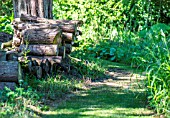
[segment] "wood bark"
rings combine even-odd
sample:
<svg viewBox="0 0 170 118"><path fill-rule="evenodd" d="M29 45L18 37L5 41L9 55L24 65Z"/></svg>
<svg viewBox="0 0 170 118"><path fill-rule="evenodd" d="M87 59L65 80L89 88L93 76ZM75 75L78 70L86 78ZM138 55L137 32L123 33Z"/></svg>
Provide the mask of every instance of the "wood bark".
<svg viewBox="0 0 170 118"><path fill-rule="evenodd" d="M55 20L50 20L50 22L48 22L49 20L47 19L47 22L43 21L45 22L40 21L42 22L35 22L34 20L26 21L28 22L23 22L17 19L16 18L13 22L14 28L18 30L31 29L40 29L38 28L47 29L58 29L58 26L62 31L63 32L67 32L76 34L77 30L77 26L74 24L59 24L55 23ZM39 19L44 19L42 18L41 18ZM54 23L49 23L52 22ZM32 23L29 23L30 22Z"/></svg>
<svg viewBox="0 0 170 118"><path fill-rule="evenodd" d="M31 73L35 75L38 79L41 79L43 74L42 67L38 66L32 66L31 69Z"/></svg>
<svg viewBox="0 0 170 118"><path fill-rule="evenodd" d="M0 82L18 82L18 80L22 78L21 70L20 65L17 61L1 61L0 64Z"/></svg>
<svg viewBox="0 0 170 118"><path fill-rule="evenodd" d="M53 0L13 0L14 12L14 17L17 18L21 17L21 14L27 14L35 16L49 18L51 19L53 15L52 14L52 6Z"/></svg>
<svg viewBox="0 0 170 118"><path fill-rule="evenodd" d="M66 47L65 51L66 49L66 54L70 54L72 50L72 45L70 44L65 44L65 49Z"/></svg>
<svg viewBox="0 0 170 118"><path fill-rule="evenodd" d="M42 67L44 77L45 75L49 75L50 72L51 64L48 59L43 59L40 66Z"/></svg>
<svg viewBox="0 0 170 118"><path fill-rule="evenodd" d="M45 77L50 74L51 74L55 71L56 71L58 67L56 66L62 62L62 57L60 56L27 56L26 58L22 56L23 57L19 57L18 60L21 63L23 63L27 61L31 64L27 64L24 69L25 69L25 72L28 72L34 75L38 78L41 79L39 78Z"/></svg>
<svg viewBox="0 0 170 118"><path fill-rule="evenodd" d="M59 54L58 55L63 57L61 58L65 58L66 51L65 46L60 46L59 49Z"/></svg>
<svg viewBox="0 0 170 118"><path fill-rule="evenodd" d="M61 42L61 31L57 26L56 29L45 29L41 28L41 25L40 27L36 29L32 28L34 29L28 29L23 32L23 38L24 42L28 42L30 44L60 44Z"/></svg>
<svg viewBox="0 0 170 118"><path fill-rule="evenodd" d="M17 51L13 50L9 51L7 51L6 54L6 60L9 61L18 61L18 59L19 53Z"/></svg>
<svg viewBox="0 0 170 118"><path fill-rule="evenodd" d="M41 44L37 45L20 45L19 50L19 52L28 51L28 54L38 56L57 56L59 52L59 46L57 45L46 45Z"/></svg>
<svg viewBox="0 0 170 118"><path fill-rule="evenodd" d="M14 82L0 82L0 90L4 90L5 87L10 88L12 90L14 90L16 86L16 83Z"/></svg>
<svg viewBox="0 0 170 118"><path fill-rule="evenodd" d="M78 27L83 25L83 21L81 20L56 20L55 19L56 23L63 24L74 24L78 26Z"/></svg>
<svg viewBox="0 0 170 118"><path fill-rule="evenodd" d="M7 42L11 40L12 40L13 35L3 32L0 32L0 42L3 42L1 43L6 42Z"/></svg>
<svg viewBox="0 0 170 118"><path fill-rule="evenodd" d="M59 24L58 26L60 27L63 32L74 33L74 35L77 31L77 29L76 25L72 25L68 24L69 25L63 24Z"/></svg>
<svg viewBox="0 0 170 118"><path fill-rule="evenodd" d="M62 35L62 40L64 40L66 42L72 43L70 42L74 41L75 37L76 36L72 33L63 32Z"/></svg>
<svg viewBox="0 0 170 118"><path fill-rule="evenodd" d="M1 45L1 49L5 49L7 47L12 47L12 40L10 40L10 41L2 43Z"/></svg>
<svg viewBox="0 0 170 118"><path fill-rule="evenodd" d="M14 36L13 39L12 43L12 47L19 47L21 44L22 40L19 38Z"/></svg>
<svg viewBox="0 0 170 118"><path fill-rule="evenodd" d="M6 51L0 51L0 61L6 61Z"/></svg>
<svg viewBox="0 0 170 118"><path fill-rule="evenodd" d="M47 23L56 24L71 25L82 26L83 22L82 20L53 20L45 18L34 16L27 14L22 14L20 18L21 19L15 19L18 21L25 21L29 22L42 23Z"/></svg>
<svg viewBox="0 0 170 118"><path fill-rule="evenodd" d="M27 60L28 60L33 62L34 64L34 66L40 66L42 61L45 60L49 60L49 62L53 61L57 63L61 63L62 61L62 57L60 56L27 56L26 59L25 58L22 56L18 58L19 63L20 62L22 62L26 61L27 58Z"/></svg>

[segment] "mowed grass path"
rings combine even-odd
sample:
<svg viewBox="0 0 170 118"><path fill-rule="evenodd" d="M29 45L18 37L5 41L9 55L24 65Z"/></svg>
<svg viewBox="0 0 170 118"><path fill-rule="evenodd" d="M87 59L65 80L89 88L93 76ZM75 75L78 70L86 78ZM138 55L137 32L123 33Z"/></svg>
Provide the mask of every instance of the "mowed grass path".
<svg viewBox="0 0 170 118"><path fill-rule="evenodd" d="M143 81L144 77L121 68L108 67L106 74L107 77L95 82L91 82L87 83L86 88L77 92L74 93L69 97L58 104L53 108L48 112L43 113L42 117L47 118L152 118L153 114L153 111L147 109L147 98L145 90L142 85L143 85ZM55 106L55 102L54 105Z"/></svg>

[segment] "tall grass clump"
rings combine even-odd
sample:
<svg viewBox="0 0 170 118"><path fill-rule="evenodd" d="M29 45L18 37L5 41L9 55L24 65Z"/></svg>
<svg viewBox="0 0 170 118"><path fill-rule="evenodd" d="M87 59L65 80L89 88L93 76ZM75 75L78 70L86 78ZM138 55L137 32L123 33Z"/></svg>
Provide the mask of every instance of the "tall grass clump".
<svg viewBox="0 0 170 118"><path fill-rule="evenodd" d="M148 75L147 76L147 84L149 95L150 106L154 108L156 111L156 112L160 114L161 113L169 114L170 112L170 60L170 34L169 36L170 30L170 26L163 24L160 23L153 26L147 32L146 30L142 33L144 33L143 37L145 41L144 42L145 46L143 50L144 50L145 54L142 54L142 53L135 59L138 60L138 63L142 63L142 65L146 68L147 68Z"/></svg>

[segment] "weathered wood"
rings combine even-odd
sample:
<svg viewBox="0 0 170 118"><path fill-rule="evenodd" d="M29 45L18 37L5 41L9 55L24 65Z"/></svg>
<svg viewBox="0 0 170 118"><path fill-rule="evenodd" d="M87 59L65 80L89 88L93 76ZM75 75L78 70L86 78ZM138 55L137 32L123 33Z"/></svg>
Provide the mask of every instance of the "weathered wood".
<svg viewBox="0 0 170 118"><path fill-rule="evenodd" d="M19 76L23 76L19 74L19 71L21 71L19 66L21 65L16 61L1 61L0 64L0 82L18 82L18 79L23 77L19 77Z"/></svg>
<svg viewBox="0 0 170 118"><path fill-rule="evenodd" d="M57 26L56 29L46 29L40 28L43 26L39 26L39 28L37 29L28 29L24 31L23 36L23 40L29 43L30 44L60 44L61 42L61 31Z"/></svg>
<svg viewBox="0 0 170 118"><path fill-rule="evenodd" d="M58 55L63 57L61 58L65 58L66 51L65 46L60 46L59 49L59 54Z"/></svg>
<svg viewBox="0 0 170 118"><path fill-rule="evenodd" d="M58 25L60 24L55 24L43 23L39 23L25 22L17 22L13 21L14 28L18 30L33 29L58 29L59 31Z"/></svg>
<svg viewBox="0 0 170 118"><path fill-rule="evenodd" d="M7 42L11 40L12 40L13 35L3 32L0 32L0 42Z"/></svg>
<svg viewBox="0 0 170 118"><path fill-rule="evenodd" d="M51 65L48 59L43 59L40 66L42 67L43 73L44 76L48 75L50 71Z"/></svg>
<svg viewBox="0 0 170 118"><path fill-rule="evenodd" d="M9 61L18 61L18 57L19 55L17 51L13 50L9 51L7 51L6 54L6 60Z"/></svg>
<svg viewBox="0 0 170 118"><path fill-rule="evenodd" d="M62 57L60 56L26 56L29 57L33 60L37 60L35 61L40 62L42 60L46 60L46 59L50 61L55 61L57 63L61 63L62 59Z"/></svg>
<svg viewBox="0 0 170 118"><path fill-rule="evenodd" d="M17 18L21 17L21 14L27 14L35 16L43 17L48 18L52 18L53 14L52 16L52 4L53 0L13 0L14 12L14 17Z"/></svg>
<svg viewBox="0 0 170 118"><path fill-rule="evenodd" d="M58 45L44 45L41 44L37 45L20 45L19 50L19 52L28 51L28 54L38 56L57 56L59 52L59 48Z"/></svg>
<svg viewBox="0 0 170 118"><path fill-rule="evenodd" d="M66 54L70 54L72 50L72 45L70 44L65 44L66 52Z"/></svg>
<svg viewBox="0 0 170 118"><path fill-rule="evenodd" d="M2 43L1 45L1 49L3 49L7 47L12 47L12 40L10 40L10 41Z"/></svg>
<svg viewBox="0 0 170 118"><path fill-rule="evenodd" d="M20 21L28 22L41 23L49 23L56 24L55 20L47 19L43 17L39 17L27 14L21 14ZM17 21L19 21L18 18Z"/></svg>
<svg viewBox="0 0 170 118"><path fill-rule="evenodd" d="M56 20L55 19L56 23L63 24L74 24L78 26L82 26L83 25L83 21L81 20Z"/></svg>
<svg viewBox="0 0 170 118"><path fill-rule="evenodd" d="M5 87L10 88L12 90L14 90L16 86L16 83L14 82L0 82L0 90L4 90Z"/></svg>
<svg viewBox="0 0 170 118"><path fill-rule="evenodd" d="M41 23L45 23L56 24L71 25L82 26L83 22L82 20L53 20L44 18L40 17L42 18L39 17L26 14L22 14L20 18L20 20L18 18L17 21L24 21L30 22Z"/></svg>
<svg viewBox="0 0 170 118"><path fill-rule="evenodd" d="M74 41L75 37L76 36L72 33L63 32L62 35L62 40L64 40L66 42L70 42Z"/></svg>
<svg viewBox="0 0 170 118"><path fill-rule="evenodd" d="M17 37L14 36L13 38L12 45L14 47L19 47L21 44L21 39Z"/></svg>
<svg viewBox="0 0 170 118"><path fill-rule="evenodd" d="M32 74L37 75L35 76L39 79L41 79L43 74L42 67L38 66L33 66L31 69Z"/></svg>
<svg viewBox="0 0 170 118"><path fill-rule="evenodd" d="M27 60L32 61L33 62L33 66L40 66L42 61L47 59L48 60L51 62L52 61L56 62L57 63L61 63L62 61L62 57L60 56L26 56L26 58L25 58L22 56L18 58L19 63L20 62L23 62Z"/></svg>
<svg viewBox="0 0 170 118"><path fill-rule="evenodd" d="M27 22L27 23L19 21L21 20L16 19L13 21L13 26L14 24L15 29L19 30L30 29L58 29L59 31L58 26L62 31L63 32L75 33L74 34L77 32L77 28L76 25L72 24L63 24L51 23L53 24L46 22L48 23L44 22L40 22L36 23L35 22L31 23ZM52 20L51 20L49 21L54 21ZM41 17L40 19L42 19Z"/></svg>
<svg viewBox="0 0 170 118"><path fill-rule="evenodd" d="M28 61L32 64L30 66L27 64L24 70L26 71L24 72L28 72L36 76L40 79L41 78L53 73L53 72L57 70L57 65L61 63L62 61L62 57L60 56L27 56L26 58L22 56L23 57L19 57L18 59L20 63L22 63Z"/></svg>
<svg viewBox="0 0 170 118"><path fill-rule="evenodd" d="M74 33L74 35L76 31L77 33L77 29L76 25L74 25L70 24L72 25L68 24L69 25L63 24L64 25L60 24L58 26L60 27L63 32Z"/></svg>
<svg viewBox="0 0 170 118"><path fill-rule="evenodd" d="M6 61L6 51L1 51L0 49L0 61Z"/></svg>

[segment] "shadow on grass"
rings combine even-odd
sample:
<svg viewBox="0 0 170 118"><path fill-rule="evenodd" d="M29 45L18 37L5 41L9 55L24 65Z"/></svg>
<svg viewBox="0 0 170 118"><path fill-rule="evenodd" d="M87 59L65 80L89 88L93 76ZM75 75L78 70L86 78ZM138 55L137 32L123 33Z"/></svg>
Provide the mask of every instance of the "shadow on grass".
<svg viewBox="0 0 170 118"><path fill-rule="evenodd" d="M151 112L147 112L145 108L147 104L146 103L146 94L143 92L135 92L128 90L123 90L120 88L116 88L108 86L102 85L103 86L99 86L91 88L90 90L81 92L79 95L73 97L69 100L61 104L52 112L51 113L42 115L42 117L47 118L74 118L91 117L96 118L111 117L115 118L126 117L145 117L150 116L153 114Z"/></svg>

